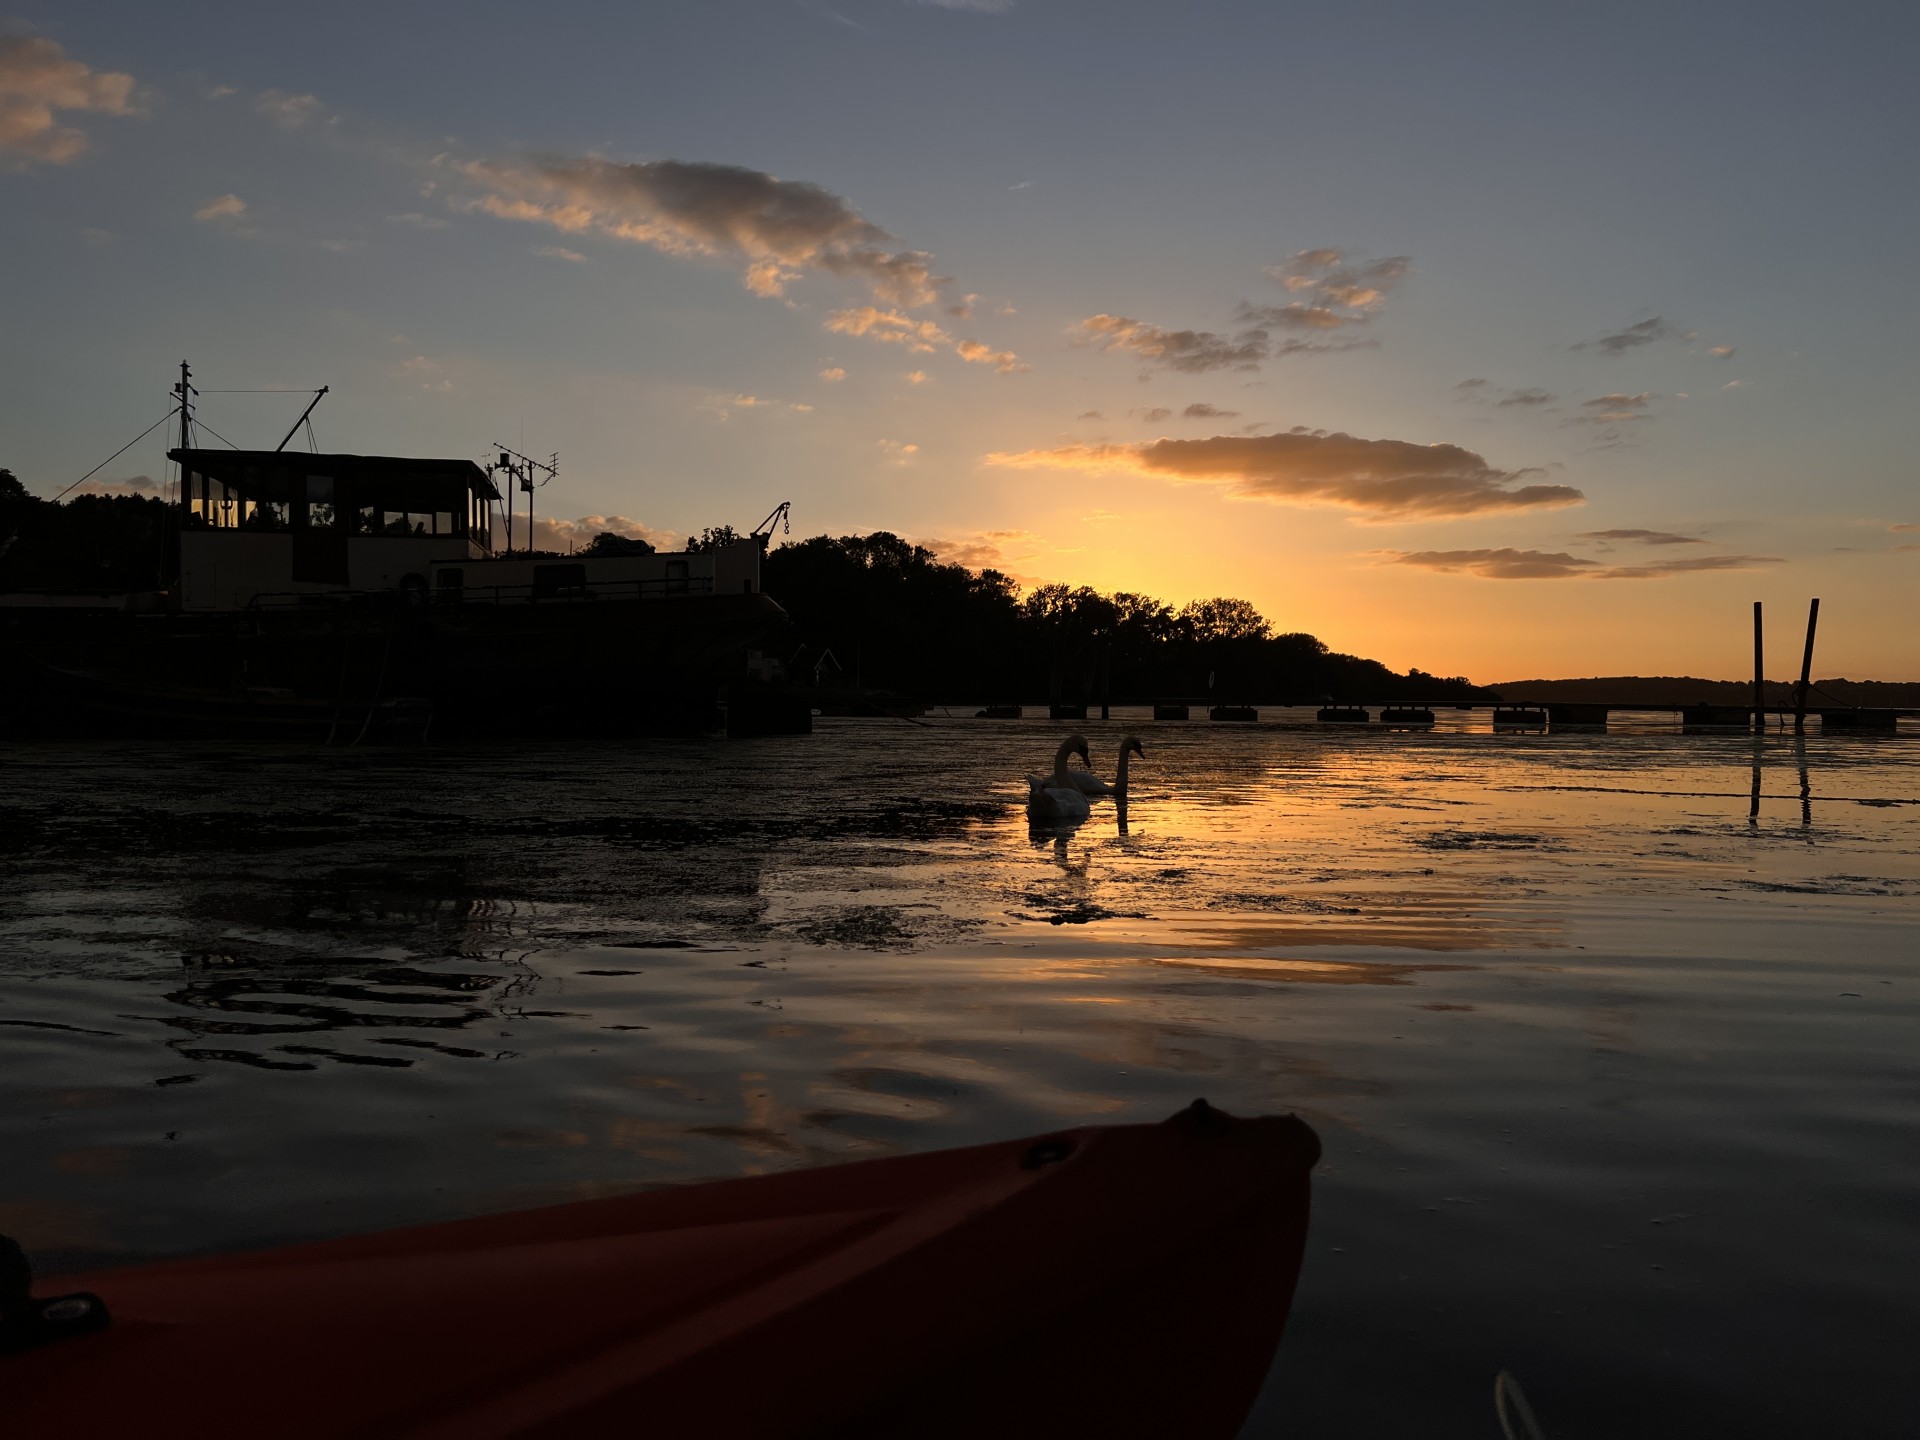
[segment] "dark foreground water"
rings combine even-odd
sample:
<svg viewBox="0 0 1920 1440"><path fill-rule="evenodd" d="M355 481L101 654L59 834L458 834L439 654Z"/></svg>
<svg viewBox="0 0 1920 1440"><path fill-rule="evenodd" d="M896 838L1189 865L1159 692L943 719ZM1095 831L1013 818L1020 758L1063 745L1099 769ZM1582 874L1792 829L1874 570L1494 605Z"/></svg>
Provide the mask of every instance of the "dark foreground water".
<svg viewBox="0 0 1920 1440"><path fill-rule="evenodd" d="M1073 834L1030 835L1018 775L1045 766L1064 726L959 720L834 722L800 739L378 754L165 747L13 749L0 760L0 1218L50 1268L276 1243L682 1181L1014 1136L1077 1123L1159 1119L1199 1094L1234 1112L1298 1111L1324 1139L1312 1234L1291 1325L1249 1435L1491 1437L1494 1374L1515 1372L1552 1437L1912 1435L1920 1279L1920 943L1920 747L1903 738L1476 734L1089 723L1102 770L1127 727L1145 739L1126 835L1105 803Z"/></svg>

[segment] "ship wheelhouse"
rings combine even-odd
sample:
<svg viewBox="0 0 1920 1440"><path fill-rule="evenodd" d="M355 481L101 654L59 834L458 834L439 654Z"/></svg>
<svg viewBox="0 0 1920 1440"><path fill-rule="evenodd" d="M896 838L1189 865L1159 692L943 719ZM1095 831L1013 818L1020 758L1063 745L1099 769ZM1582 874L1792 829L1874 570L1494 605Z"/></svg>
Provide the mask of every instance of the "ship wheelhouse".
<svg viewBox="0 0 1920 1440"><path fill-rule="evenodd" d="M180 605L189 612L246 608L266 596L425 588L437 563L483 561L493 555L490 505L502 498L488 474L469 460L253 451L175 449L168 456L180 465Z"/></svg>

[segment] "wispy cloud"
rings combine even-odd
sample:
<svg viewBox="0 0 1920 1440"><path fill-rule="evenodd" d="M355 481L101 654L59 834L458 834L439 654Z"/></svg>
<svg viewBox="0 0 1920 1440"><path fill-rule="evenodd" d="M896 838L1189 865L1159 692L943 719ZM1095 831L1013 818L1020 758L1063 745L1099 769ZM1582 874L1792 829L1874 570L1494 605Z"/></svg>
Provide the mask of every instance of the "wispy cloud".
<svg viewBox="0 0 1920 1440"><path fill-rule="evenodd" d="M1743 555L1696 556L1639 565L1617 566L1563 552L1502 548L1438 551L1384 551L1375 553L1385 563L1410 566L1442 573L1455 573L1496 580L1548 579L1578 579L1601 580L1653 579L1698 572L1748 570L1785 562L1779 557Z"/></svg>
<svg viewBox="0 0 1920 1440"><path fill-rule="evenodd" d="M38 162L63 165L85 152L90 140L84 131L60 122L55 112L66 111L122 116L135 115L133 77L125 73L97 71L67 56L60 45L39 36L0 36L0 167L19 168Z"/></svg>
<svg viewBox="0 0 1920 1440"><path fill-rule="evenodd" d="M1238 418L1241 412L1229 409L1223 409L1206 402L1196 402L1186 406L1182 412L1183 418L1194 419L1213 419Z"/></svg>
<svg viewBox="0 0 1920 1440"><path fill-rule="evenodd" d="M1476 453L1456 445L1417 443L1297 429L1267 436L1219 436L1196 440L1163 439L1140 445L1073 445L986 456L986 463L1009 467L1124 472L1172 480L1221 483L1232 496L1285 503L1338 506L1371 521L1436 520L1483 514L1556 508L1583 503L1583 492L1566 484L1518 483L1542 472L1500 470Z"/></svg>
<svg viewBox="0 0 1920 1440"><path fill-rule="evenodd" d="M1729 345L1722 345L1709 348L1707 352L1712 357L1723 360L1731 358L1735 353L1736 347Z"/></svg>
<svg viewBox="0 0 1920 1440"><path fill-rule="evenodd" d="M844 367L836 366L830 366L820 370L817 377L827 383L838 383L845 380L848 374Z"/></svg>
<svg viewBox="0 0 1920 1440"><path fill-rule="evenodd" d="M255 100L255 111L276 125L288 129L300 129L317 125L338 123L339 116L315 96L303 93L291 93L270 89L262 92Z"/></svg>
<svg viewBox="0 0 1920 1440"><path fill-rule="evenodd" d="M1009 374L1027 371L1030 367L1019 362L1018 356L1012 351L997 351L983 342L971 339L962 339L955 346L955 352L962 360L976 364L991 365L998 373Z"/></svg>
<svg viewBox="0 0 1920 1440"><path fill-rule="evenodd" d="M662 552L680 549L680 538L676 532L650 526L636 519L621 515L590 515L573 519L562 519L537 516L534 522L534 544L537 549L562 552L584 548L602 533L611 533L625 538L644 540Z"/></svg>
<svg viewBox="0 0 1920 1440"><path fill-rule="evenodd" d="M457 168L483 191L473 205L498 217L549 224L566 233L598 232L668 253L728 258L743 266L743 283L756 294L779 297L805 272L857 278L886 306L912 308L935 303L948 278L934 274L928 252L898 248L893 236L823 186L733 165L673 160L627 163L589 156L575 159L466 162Z"/></svg>
<svg viewBox="0 0 1920 1440"><path fill-rule="evenodd" d="M959 565L976 572L991 569L1008 575L1025 586L1038 583L1036 578L1018 573L1014 567L1027 562L1036 539L1032 532L1017 529L979 531L951 538L918 538L914 543L928 550L942 563Z"/></svg>
<svg viewBox="0 0 1920 1440"><path fill-rule="evenodd" d="M1190 374L1224 369L1252 371L1272 352L1265 332L1256 331L1230 338L1212 332L1191 330L1172 331L1127 317L1101 313L1078 323L1080 343L1092 344L1103 350L1131 353L1150 363Z"/></svg>
<svg viewBox="0 0 1920 1440"><path fill-rule="evenodd" d="M1578 413L1569 418L1569 423L1603 425L1640 422L1650 418L1653 404L1658 397L1649 392L1640 392L1635 394L1611 393L1582 401Z"/></svg>
<svg viewBox="0 0 1920 1440"><path fill-rule="evenodd" d="M539 257L555 259L576 264L585 263L589 258L582 252L558 245L533 246L531 253Z"/></svg>
<svg viewBox="0 0 1920 1440"><path fill-rule="evenodd" d="M205 223L234 219L247 213L249 207L246 201L234 194L228 193L211 198L199 206L194 213L194 220Z"/></svg>
<svg viewBox="0 0 1920 1440"><path fill-rule="evenodd" d="M1705 540L1699 537L1640 528L1619 528L1580 533L1576 538L1601 542L1635 543L1660 546L1706 544Z"/></svg>
<svg viewBox="0 0 1920 1440"><path fill-rule="evenodd" d="M1557 401L1559 396L1539 386L1507 387L1495 385L1484 378L1472 378L1458 383L1453 388L1456 400L1491 405L1498 408L1516 408L1527 409L1545 407Z"/></svg>
<svg viewBox="0 0 1920 1440"><path fill-rule="evenodd" d="M391 214L385 217L388 223L423 230L435 230L447 228L450 222L443 218L418 212L408 212L397 214Z"/></svg>
<svg viewBox="0 0 1920 1440"><path fill-rule="evenodd" d="M1235 317L1245 323L1292 331L1325 332L1368 323L1378 315L1388 295L1411 271L1411 257L1399 256L1363 261L1340 249L1325 247L1299 251L1281 264L1265 267L1266 275L1298 298L1277 306L1241 301Z"/></svg>
<svg viewBox="0 0 1920 1440"><path fill-rule="evenodd" d="M1686 334L1661 316L1654 316L1647 319L1575 344L1571 348L1576 351L1592 350L1611 355L1617 355L1668 339L1686 338Z"/></svg>
<svg viewBox="0 0 1920 1440"><path fill-rule="evenodd" d="M908 0L918 6L980 13L1003 14L1013 9L1015 0Z"/></svg>
<svg viewBox="0 0 1920 1440"><path fill-rule="evenodd" d="M904 345L914 353L934 353L937 348L953 343L950 333L932 319L917 319L901 311L866 305L832 312L824 323L827 329L835 333Z"/></svg>

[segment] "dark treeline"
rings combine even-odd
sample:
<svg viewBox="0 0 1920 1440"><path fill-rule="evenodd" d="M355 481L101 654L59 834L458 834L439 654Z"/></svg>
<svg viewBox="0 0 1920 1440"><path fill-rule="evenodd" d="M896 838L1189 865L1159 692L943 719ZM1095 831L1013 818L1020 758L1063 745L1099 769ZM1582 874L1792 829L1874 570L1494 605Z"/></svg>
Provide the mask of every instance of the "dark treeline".
<svg viewBox="0 0 1920 1440"><path fill-rule="evenodd" d="M114 593L153 589L177 571L177 535L168 506L157 496L84 494L61 504L34 496L9 470L0 469L0 590L92 591Z"/></svg>
<svg viewBox="0 0 1920 1440"><path fill-rule="evenodd" d="M1377 661L1336 653L1310 634L1280 633L1245 600L1224 598L1193 602L1177 610L1152 596L1061 585L1042 586L1022 597L1017 584L1004 574L942 563L930 552L887 532L862 536L816 537L770 551L764 565L763 588L793 616L794 678L832 688L858 684L928 701L1019 703L1204 699L1209 695L1228 703L1314 702L1326 697L1357 702L1466 700L1483 694L1466 679L1394 672Z"/></svg>

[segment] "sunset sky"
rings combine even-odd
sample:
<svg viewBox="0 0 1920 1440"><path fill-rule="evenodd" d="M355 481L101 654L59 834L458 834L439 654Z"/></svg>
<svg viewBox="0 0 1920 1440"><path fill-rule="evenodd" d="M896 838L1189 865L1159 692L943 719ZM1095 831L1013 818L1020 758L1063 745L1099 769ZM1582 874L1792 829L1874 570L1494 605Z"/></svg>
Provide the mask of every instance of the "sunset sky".
<svg viewBox="0 0 1920 1440"><path fill-rule="evenodd" d="M333 386L314 418L323 449L483 457L495 442L560 458L561 477L539 496L556 544L606 527L669 538L724 522L745 530L786 498L799 535L890 529L971 566L1182 600L1232 594L1340 649L1480 681L1618 673L1741 675L1752 600L1768 602L1771 673L1794 672L1807 598L1822 597L1821 674L1920 681L1915 315L1920 314L1920 18L1892 5L1310 5L1103 0L708 0L631 4L15 4L0 25L0 463L51 496L165 412L178 361L193 361L208 424L239 446L273 446L306 398L213 391ZM111 484L165 478L159 431L100 473Z"/></svg>

